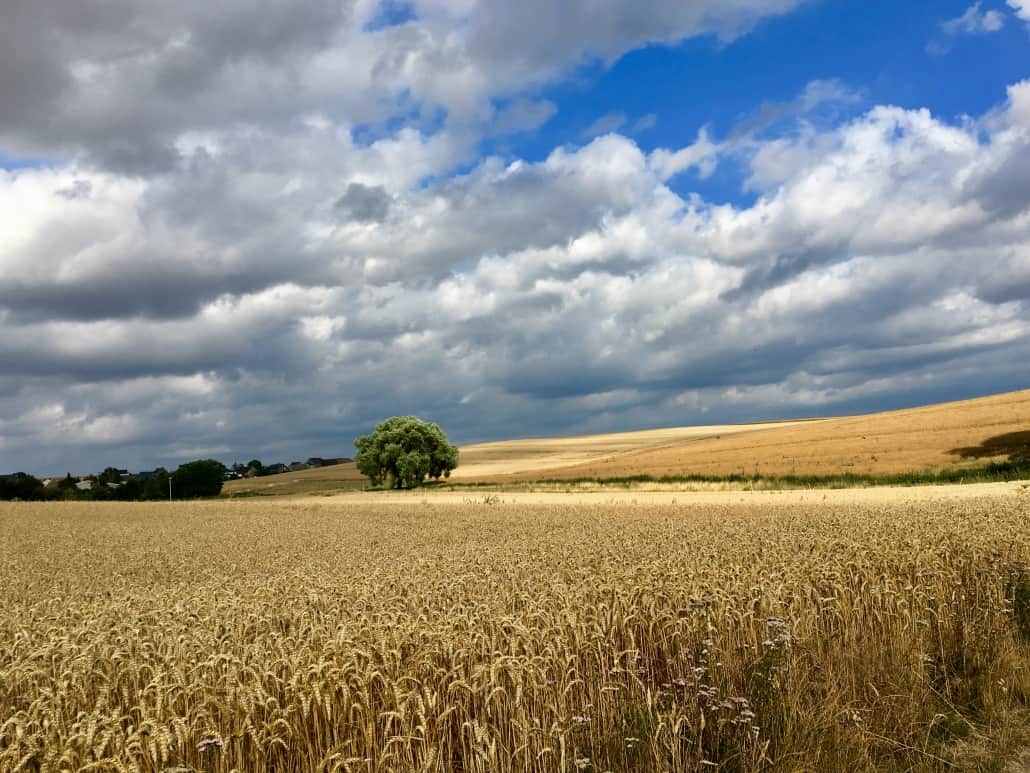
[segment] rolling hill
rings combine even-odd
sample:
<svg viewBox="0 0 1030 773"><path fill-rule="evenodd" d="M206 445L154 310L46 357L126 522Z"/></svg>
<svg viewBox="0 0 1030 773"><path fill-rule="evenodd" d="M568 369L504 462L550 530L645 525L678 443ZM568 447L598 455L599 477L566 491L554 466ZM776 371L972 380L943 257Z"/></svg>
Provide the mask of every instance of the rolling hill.
<svg viewBox="0 0 1030 773"><path fill-rule="evenodd" d="M847 474L885 475L939 469L972 467L1022 454L1030 447L1030 389L980 398L858 416L750 424L687 427L571 437L520 439L462 446L461 465L450 479L455 483L516 483L525 481L622 478L638 475L662 476L797 475L825 476ZM365 480L351 463L270 477L228 482L225 494L297 494L351 490L363 487Z"/></svg>

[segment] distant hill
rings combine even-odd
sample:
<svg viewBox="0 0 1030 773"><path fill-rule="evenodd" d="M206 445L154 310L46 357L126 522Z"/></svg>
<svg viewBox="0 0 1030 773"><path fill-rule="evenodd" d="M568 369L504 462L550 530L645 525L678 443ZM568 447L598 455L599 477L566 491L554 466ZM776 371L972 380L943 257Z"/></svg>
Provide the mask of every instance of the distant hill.
<svg viewBox="0 0 1030 773"><path fill-rule="evenodd" d="M588 478L623 478L638 475L664 476L758 474L766 476L864 474L879 475L976 466L1013 457L1026 458L1030 444L1030 389L1000 395L859 416L749 424L684 427L595 435L511 440L462 446L461 463L450 479L456 483L495 483ZM326 493L359 489L367 484L352 462L263 478L226 482L225 495Z"/></svg>
<svg viewBox="0 0 1030 773"><path fill-rule="evenodd" d="M344 463L335 464L268 476L226 481L223 487L223 495L235 496L248 495L292 495L310 493L330 493L334 491L359 490L365 487L367 479L358 472L352 460Z"/></svg>
<svg viewBox="0 0 1030 773"><path fill-rule="evenodd" d="M1021 454L1030 436L1030 389L994 396L867 415L768 425L737 425L734 432L710 431L693 438L671 438L666 442L648 442L647 433L641 433L641 447L603 454L577 463L554 466L546 462L532 469L521 461L520 441L504 444L512 458L519 459L520 468L503 473L500 465L486 475L477 475L474 466L459 468L463 479L521 480L629 477L635 475L661 476L759 474L770 476L788 475L889 474L955 467L971 467Z"/></svg>

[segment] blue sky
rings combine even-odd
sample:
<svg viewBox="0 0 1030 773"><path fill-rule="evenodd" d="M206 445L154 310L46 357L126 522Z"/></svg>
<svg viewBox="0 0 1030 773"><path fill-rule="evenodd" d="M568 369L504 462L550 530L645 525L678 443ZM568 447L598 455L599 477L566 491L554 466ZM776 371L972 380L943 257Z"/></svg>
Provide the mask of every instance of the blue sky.
<svg viewBox="0 0 1030 773"><path fill-rule="evenodd" d="M196 457L276 460L349 454L352 440L389 415L414 413L440 422L457 441L868 411L1030 387L1030 122L1030 5L1026 0L894 3L835 0L522 0L269 0L257 11L247 3L40 0L0 10L0 100L0 468L43 473L177 464Z"/></svg>
<svg viewBox="0 0 1030 773"><path fill-rule="evenodd" d="M942 34L942 22L961 16L971 5L963 0L935 2L813 0L788 15L763 21L751 32L727 43L711 35L669 46L651 45L628 52L610 67L595 61L561 82L539 92L558 106L556 116L537 132L508 138L483 148L527 159L543 159L557 144L582 144L587 129L604 116L625 116L619 130L631 133L642 148L680 147L693 141L701 127L709 127L714 135L725 138L738 125L760 116L763 105L789 103L813 80L837 81L856 95L853 104L835 105L828 119L843 121L879 104L926 110L951 122L980 114L1005 101L1006 87L1030 74L1030 36L1026 27L1003 2L983 3L983 11L995 10L1006 19L1001 31L989 34ZM700 188L724 200L740 202L751 198L741 188L739 175L727 174ZM929 54L926 47L942 38L950 44L947 53ZM655 117L654 127L633 132L634 123L647 116ZM677 184L682 190L698 190L697 178ZM783 130L789 115L767 131Z"/></svg>

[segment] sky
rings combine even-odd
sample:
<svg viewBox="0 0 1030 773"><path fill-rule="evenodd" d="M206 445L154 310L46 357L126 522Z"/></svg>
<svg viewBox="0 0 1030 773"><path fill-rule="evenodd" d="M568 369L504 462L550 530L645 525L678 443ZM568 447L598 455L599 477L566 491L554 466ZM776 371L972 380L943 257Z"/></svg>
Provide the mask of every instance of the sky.
<svg viewBox="0 0 1030 773"><path fill-rule="evenodd" d="M1030 387L1030 0L471 0L82 0L17 0L0 4L0 472L85 473L111 466L145 469L201 458L277 461L353 454L352 440L388 416L413 414L438 422L455 442L862 412Z"/></svg>

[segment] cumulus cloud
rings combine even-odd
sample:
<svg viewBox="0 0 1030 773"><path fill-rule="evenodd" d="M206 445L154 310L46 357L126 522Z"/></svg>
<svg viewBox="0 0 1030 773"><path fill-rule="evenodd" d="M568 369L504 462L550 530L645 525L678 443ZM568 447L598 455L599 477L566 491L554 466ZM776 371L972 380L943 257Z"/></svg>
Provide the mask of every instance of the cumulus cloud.
<svg viewBox="0 0 1030 773"><path fill-rule="evenodd" d="M837 81L814 81L793 100L763 105L723 137L706 128L688 146L646 150L629 135L655 123L624 116L579 147L558 147L531 159L478 156L483 136L539 128L556 110L529 87L595 59L608 63L637 45L711 33L730 40L763 17L793 9L792 0L736 0L732 3L611 3L586 14L576 3L421 0L391 15L371 0L294 5L186 2L167 7L114 0L93 14L45 0L0 11L0 69L33 74L0 83L0 151L44 154L49 163L0 171L0 467L54 473L128 464L177 463L203 449L226 459L348 454L351 439L388 414L413 412L433 417L460 440L543 432L584 431L807 412L812 405L863 406L886 394L929 395L944 382L954 389L1017 387L1030 347L1030 81L1011 86L1005 105L957 124L918 110L879 105L844 121L832 108L858 98ZM689 188L727 159L745 167L751 204L714 204Z"/></svg>
<svg viewBox="0 0 1030 773"><path fill-rule="evenodd" d="M948 53L955 38L961 35L981 35L999 32L1003 27L1005 18L1001 12L992 9L984 11L981 2L977 2L972 5L960 16L944 21L940 23L940 35L927 45L927 52L933 55L942 55ZM1010 0L1010 4L1022 3L1022 0Z"/></svg>
<svg viewBox="0 0 1030 773"><path fill-rule="evenodd" d="M661 179L667 180L691 168L696 168L699 176L704 179L714 173L718 160L720 146L710 140L708 130L702 127L694 143L678 150L658 149L652 152L650 159L651 166Z"/></svg>
<svg viewBox="0 0 1030 773"><path fill-rule="evenodd" d="M485 411L493 434L524 431L528 411L538 430L730 416L735 405L839 403L903 385L917 391L933 372L993 373L1000 384L1012 377L1013 357L1030 346L1030 198L1018 160L1030 156L1029 82L1011 87L1009 103L974 125L952 126L923 111L878 106L841 127L758 143L748 151L762 192L752 207L738 208L679 197L664 185L668 172L684 161L645 155L631 139L609 134L578 150L558 149L540 163L484 161L464 175L392 194L363 182L336 187L334 173L299 188L295 168L272 160L229 188L223 181L239 172L231 153L207 156L195 206L175 208L194 196L166 195L187 182L173 175L146 182L115 174L31 169L5 173L0 182L5 208L24 227L3 245L3 275L21 277L2 299L5 334L0 345L8 386L0 394L5 459L32 447L43 465L56 433L75 436L85 450L118 446L155 459L187 446L271 453L302 447L343 454L349 435L402 406L439 417L459 436L475 437ZM208 228L208 207L216 206L231 229ZM175 280L177 302L168 306L159 291ZM88 181L88 196L64 197L78 181ZM237 240L251 231L261 234L252 247ZM265 258L258 246L280 244Z"/></svg>
<svg viewBox="0 0 1030 773"><path fill-rule="evenodd" d="M337 201L335 205L336 209L358 222L383 222L387 217L391 204L391 198L382 186L367 186L360 183L350 183L344 193Z"/></svg>
<svg viewBox="0 0 1030 773"><path fill-rule="evenodd" d="M797 97L788 101L763 103L754 114L740 121L722 141L712 141L707 127L702 127L693 143L677 150L662 148L653 151L649 159L650 166L665 181L693 168L701 180L709 178L715 171L722 157L743 152L748 153L756 147L768 157L776 144L764 139L756 143L755 138L771 127L788 120L804 117L810 124L816 112L824 108L856 104L861 98L857 92L836 80L818 80L808 83ZM752 178L752 182L758 181L762 174Z"/></svg>
<svg viewBox="0 0 1030 773"><path fill-rule="evenodd" d="M695 35L714 34L730 40L763 18L792 10L801 0L708 0L679 4L622 0L597 7L593 2L451 2L418 0L403 14L383 14L383 6L370 0L314 0L304 3L270 0L256 9L248 2L191 0L161 4L114 0L89 8L53 0L5 6L0 27L0 71L20 74L0 82L0 146L22 155L53 157L84 156L111 170L144 175L172 168L182 155L177 142L186 131L219 131L243 125L288 128L307 112L323 113L326 120L345 125L379 124L416 113L428 119L442 109L453 123L481 125L495 117L494 99L514 99L512 110L502 117L515 131L540 125L554 110L550 103L518 101L526 90L590 61L613 62L625 52L649 42L672 43Z"/></svg>
<svg viewBox="0 0 1030 773"><path fill-rule="evenodd" d="M1007 0L1008 4L1019 18L1030 23L1030 0Z"/></svg>
<svg viewBox="0 0 1030 773"><path fill-rule="evenodd" d="M943 22L942 26L947 33L982 34L1000 31L1004 24L1004 17L996 10L982 11L982 3L978 2L972 5L959 17Z"/></svg>

